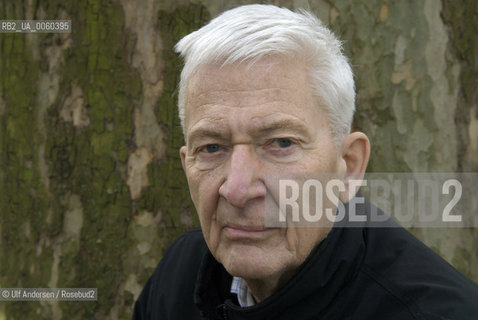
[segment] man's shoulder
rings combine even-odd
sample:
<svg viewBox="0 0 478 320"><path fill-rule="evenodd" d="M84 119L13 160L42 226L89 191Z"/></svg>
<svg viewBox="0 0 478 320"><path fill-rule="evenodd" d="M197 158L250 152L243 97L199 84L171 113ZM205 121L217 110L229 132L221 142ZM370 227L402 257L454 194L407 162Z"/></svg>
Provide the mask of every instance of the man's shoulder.
<svg viewBox="0 0 478 320"><path fill-rule="evenodd" d="M362 277L367 281L375 284L377 288L385 294L380 297L376 297L377 302L388 296L390 301L406 307L410 313L415 315L419 318L428 319L428 315L440 316L444 319L454 319L458 316L462 319L471 319L471 313L478 312L476 302L478 298L478 286L459 272L446 261L406 230L399 227L368 229L366 233L367 251L361 270Z"/></svg>
<svg viewBox="0 0 478 320"><path fill-rule="evenodd" d="M163 258L171 258L170 255L174 255L179 252L189 252L193 253L198 250L202 251L206 249L206 244L202 232L200 228L195 228L191 230L184 233L171 243L165 253ZM175 256L174 258L179 258Z"/></svg>
<svg viewBox="0 0 478 320"><path fill-rule="evenodd" d="M374 269L379 273L392 277L396 275L402 283L403 281L402 277L406 275L417 275L426 278L431 278L436 274L441 274L441 277L430 279L431 280L453 281L466 279L468 283L472 283L469 279L464 276L445 260L407 230L398 226L383 228L372 228L367 230L366 240L367 244L367 249L365 263L370 269Z"/></svg>
<svg viewBox="0 0 478 320"><path fill-rule="evenodd" d="M185 318L197 316L197 310L194 306L193 298L193 294L198 271L203 257L208 250L202 234L201 230L198 228L187 232L180 236L169 246L155 270L143 289L135 305L134 315L133 319L180 319L181 314Z"/></svg>
<svg viewBox="0 0 478 320"><path fill-rule="evenodd" d="M177 271L185 269L187 270L191 269L197 271L197 268L193 268L195 266L199 267L201 260L207 249L202 232L200 228L196 228L187 232L186 232L173 241L167 249L152 276L155 280L166 272L171 271Z"/></svg>
<svg viewBox="0 0 478 320"><path fill-rule="evenodd" d="M196 228L187 232L186 232L173 241L165 252L155 271L151 277L152 281L168 281L172 280L173 276L179 275L183 278L185 274L193 273L195 276L200 265L202 258L207 251L208 250L201 230L200 228Z"/></svg>

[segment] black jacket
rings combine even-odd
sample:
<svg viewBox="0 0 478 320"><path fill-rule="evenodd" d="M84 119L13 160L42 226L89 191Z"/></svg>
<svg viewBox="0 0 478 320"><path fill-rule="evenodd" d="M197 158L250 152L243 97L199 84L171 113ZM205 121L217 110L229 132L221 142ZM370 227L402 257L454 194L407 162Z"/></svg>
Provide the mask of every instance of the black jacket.
<svg viewBox="0 0 478 320"><path fill-rule="evenodd" d="M144 288L135 305L133 319L199 319L203 318L210 319L318 319L322 320L341 319L367 320L374 319L425 319L429 320L442 319L464 320L478 319L478 286L461 274L404 229L388 221L385 228L344 228L334 227L325 240L313 251L295 276L282 288L273 295L253 307L239 308L236 296L230 293L231 277L209 252L199 228L183 235L172 244Z"/></svg>

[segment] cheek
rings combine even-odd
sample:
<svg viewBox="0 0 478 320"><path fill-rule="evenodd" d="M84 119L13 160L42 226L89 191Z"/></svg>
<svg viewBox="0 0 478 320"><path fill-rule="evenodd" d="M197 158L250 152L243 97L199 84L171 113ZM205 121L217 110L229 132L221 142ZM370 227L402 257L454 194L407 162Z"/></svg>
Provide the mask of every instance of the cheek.
<svg viewBox="0 0 478 320"><path fill-rule="evenodd" d="M215 187L217 179L213 176L207 172L196 170L192 170L188 175L188 180L191 196L196 198L199 201L203 201L208 198L215 193L217 193L217 188Z"/></svg>
<svg viewBox="0 0 478 320"><path fill-rule="evenodd" d="M290 251L294 252L298 263L302 263L307 257L313 248L323 240L327 235L331 228L331 226L319 228L307 227L300 228L294 227L289 227L287 231L287 240Z"/></svg>
<svg viewBox="0 0 478 320"><path fill-rule="evenodd" d="M198 215L201 228L205 240L210 251L216 256L216 252L220 243L220 231L218 227L217 217L218 207L218 188L214 185L215 181L206 175L196 179L192 183L194 186L194 195L192 190L190 195L194 198L193 201Z"/></svg>
<svg viewBox="0 0 478 320"><path fill-rule="evenodd" d="M186 171L186 175L189 189L190 196L193 202L195 207L198 208L199 203L198 202L200 198L198 197L199 191L199 182L191 173L187 172Z"/></svg>
<svg viewBox="0 0 478 320"><path fill-rule="evenodd" d="M218 191L217 181L216 177L208 172L198 171L200 170L189 169L187 173L189 187L192 200L199 216L200 222L204 232L207 232L210 227L210 224L217 209Z"/></svg>
<svg viewBox="0 0 478 320"><path fill-rule="evenodd" d="M331 158L327 156L327 151L323 151L317 152L310 153L303 158L302 165L300 169L302 172L310 174L325 173L329 173L334 172L335 167L334 162Z"/></svg>
<svg viewBox="0 0 478 320"><path fill-rule="evenodd" d="M332 146L327 145L322 148L318 151L313 153L310 157L309 162L310 166L313 167L313 172L332 173L336 172L338 167L339 159L336 149Z"/></svg>

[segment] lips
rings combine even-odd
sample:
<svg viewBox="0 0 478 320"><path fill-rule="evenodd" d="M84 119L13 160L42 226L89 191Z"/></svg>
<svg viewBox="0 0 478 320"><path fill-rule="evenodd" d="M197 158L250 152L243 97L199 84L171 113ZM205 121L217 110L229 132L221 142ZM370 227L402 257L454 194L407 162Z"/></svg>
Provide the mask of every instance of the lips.
<svg viewBox="0 0 478 320"><path fill-rule="evenodd" d="M233 225L227 225L226 228L230 228L232 229L244 231L251 232L256 232L268 230L265 227L261 226L251 226Z"/></svg>
<svg viewBox="0 0 478 320"><path fill-rule="evenodd" d="M258 239L263 237L268 232L272 230L272 229L261 226L253 226L233 225L228 225L224 227L225 233L228 238L235 239Z"/></svg>

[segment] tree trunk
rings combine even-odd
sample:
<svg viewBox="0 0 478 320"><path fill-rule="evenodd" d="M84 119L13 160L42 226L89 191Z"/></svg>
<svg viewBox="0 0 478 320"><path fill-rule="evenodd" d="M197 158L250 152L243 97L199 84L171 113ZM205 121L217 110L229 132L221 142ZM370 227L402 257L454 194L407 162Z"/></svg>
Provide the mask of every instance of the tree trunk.
<svg viewBox="0 0 478 320"><path fill-rule="evenodd" d="M85 0L79 1L8 0L0 2L0 19L72 19L72 32L59 34L0 34L0 288L98 287L98 302L0 302L0 319L130 319L134 301L170 242L183 232L199 224L191 202L178 154L183 138L176 110L177 86L181 62L172 49L178 40L224 10L249 1L203 0L199 1ZM369 134L373 148L369 171L478 171L478 115L476 83L477 6L475 0L467 0L458 5L453 0L401 1L297 1L269 1L290 8L309 7L338 34L354 67L358 94L355 126ZM472 229L418 229L412 231L465 274L478 282L478 232Z"/></svg>

